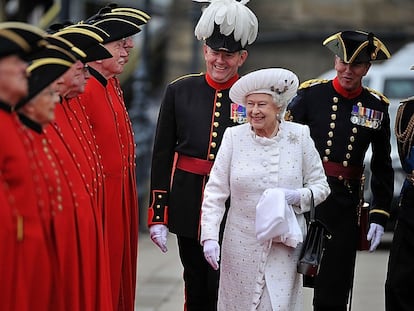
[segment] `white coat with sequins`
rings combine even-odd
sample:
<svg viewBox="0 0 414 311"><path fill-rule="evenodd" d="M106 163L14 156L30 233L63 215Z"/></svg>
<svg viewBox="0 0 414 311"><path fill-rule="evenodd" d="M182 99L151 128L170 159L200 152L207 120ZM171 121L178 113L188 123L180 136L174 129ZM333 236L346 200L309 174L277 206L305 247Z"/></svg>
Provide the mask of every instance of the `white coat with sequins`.
<svg viewBox="0 0 414 311"><path fill-rule="evenodd" d="M296 265L300 250L270 240L259 244L255 232L256 205L265 189L277 187L295 189L301 193L300 205L293 207L299 224L304 232L306 228L303 213L310 209L310 188L314 193L315 204L319 204L329 195L330 191L319 155L310 136L308 127L297 123L281 121L277 135L273 139L256 136L248 124L227 128L225 133L207 184L205 188L201 219L201 242L210 239L218 240L221 221L225 212L225 201L230 198L230 204L221 249L219 296L218 311L283 310L289 311L302 310L302 278L296 271Z"/></svg>

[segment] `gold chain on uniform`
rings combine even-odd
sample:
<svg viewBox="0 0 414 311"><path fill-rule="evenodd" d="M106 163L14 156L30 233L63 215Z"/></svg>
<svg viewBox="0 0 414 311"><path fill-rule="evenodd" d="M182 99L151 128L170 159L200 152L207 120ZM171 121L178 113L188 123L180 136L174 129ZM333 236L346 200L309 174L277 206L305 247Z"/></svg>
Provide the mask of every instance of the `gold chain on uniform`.
<svg viewBox="0 0 414 311"><path fill-rule="evenodd" d="M414 115L412 116L411 117L404 132L401 133L401 122L403 111L405 107L406 104L402 104L404 105L397 110L396 120L396 124L395 129L395 134L398 142L402 143L402 150L403 152L407 151L408 153L408 148L406 147L412 146L412 144L414 137ZM404 154L405 158L406 154Z"/></svg>

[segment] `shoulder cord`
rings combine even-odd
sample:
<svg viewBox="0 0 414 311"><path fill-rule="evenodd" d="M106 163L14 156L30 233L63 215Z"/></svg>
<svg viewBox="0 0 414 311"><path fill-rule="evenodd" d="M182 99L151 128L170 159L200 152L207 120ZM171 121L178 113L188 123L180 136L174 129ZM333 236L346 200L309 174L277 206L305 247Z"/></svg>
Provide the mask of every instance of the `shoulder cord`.
<svg viewBox="0 0 414 311"><path fill-rule="evenodd" d="M411 147L413 142L414 136L414 115L412 116L411 117L404 132L401 132L401 121L403 112L405 105L404 103L404 105L400 110L399 108L397 112L396 119L395 134L398 142L402 143L402 145L401 150L402 150L404 154L403 153L404 159L408 154L410 145Z"/></svg>

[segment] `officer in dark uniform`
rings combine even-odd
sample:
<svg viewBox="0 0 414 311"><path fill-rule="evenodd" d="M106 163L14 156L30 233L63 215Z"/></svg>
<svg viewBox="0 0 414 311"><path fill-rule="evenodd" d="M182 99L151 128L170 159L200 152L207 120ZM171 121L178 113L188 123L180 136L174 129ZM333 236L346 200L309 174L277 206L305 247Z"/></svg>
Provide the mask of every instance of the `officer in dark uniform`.
<svg viewBox="0 0 414 311"><path fill-rule="evenodd" d="M369 70L371 61L390 58L390 54L383 43L371 33L356 31L345 31L332 35L323 42L335 55L335 68L338 75L332 80L312 80L304 82L297 94L288 107L286 118L291 120L309 125L311 133L321 157L331 189L331 193L327 200L317 207L317 217L327 225L332 234L332 239L328 242L318 277L313 280L314 291L313 310L346 311L349 292L352 287L357 244L359 238L357 213L365 153L370 144L373 151L370 167L372 175L371 186L373 197L369 214L370 226L367 237L370 242L370 251L374 251L380 242L389 214L389 210L393 194L393 172L390 155L390 120L388 112L389 101L382 94L362 86L361 81Z"/></svg>
<svg viewBox="0 0 414 311"><path fill-rule="evenodd" d="M414 162L414 96L402 101L398 109L395 124L395 132L400 160L403 170L407 173L407 177L401 189L400 202L400 207L389 256L388 267L385 289L386 311L406 311L414 309L414 285L413 281L414 271L413 261L414 255Z"/></svg>
<svg viewBox="0 0 414 311"><path fill-rule="evenodd" d="M205 40L203 49L207 72L182 77L168 85L160 110L153 151L151 178L151 191L148 223L152 240L163 252L167 251L166 243L168 230L177 235L180 258L184 269L185 295L185 310L216 310L218 281L218 272L213 270L204 258L203 249L199 242L200 218L203 190L226 128L246 121L245 110L240 106L232 103L229 97L229 89L239 77L238 70L246 60L248 53L245 48L256 39L258 23L255 15L241 2L216 1L215 6L211 5L205 9L195 29L195 36ZM239 24L221 25L214 22L216 13L224 11L228 14L235 14L235 10L241 10L244 21Z"/></svg>

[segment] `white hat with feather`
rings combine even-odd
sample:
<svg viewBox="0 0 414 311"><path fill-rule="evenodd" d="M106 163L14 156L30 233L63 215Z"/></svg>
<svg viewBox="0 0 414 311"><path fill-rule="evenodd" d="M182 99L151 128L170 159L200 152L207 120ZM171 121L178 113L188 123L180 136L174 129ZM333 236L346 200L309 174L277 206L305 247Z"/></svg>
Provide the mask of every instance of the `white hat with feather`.
<svg viewBox="0 0 414 311"><path fill-rule="evenodd" d="M216 50L222 50L230 52L235 52L244 49L256 40L258 29L258 21L255 15L246 5L250 0L243 0L239 1L233 0L192 0L198 2L210 2L209 6L205 8L195 28L195 35L198 40L205 40L207 45Z"/></svg>

